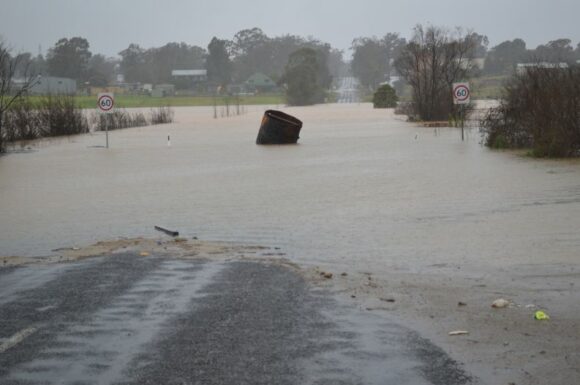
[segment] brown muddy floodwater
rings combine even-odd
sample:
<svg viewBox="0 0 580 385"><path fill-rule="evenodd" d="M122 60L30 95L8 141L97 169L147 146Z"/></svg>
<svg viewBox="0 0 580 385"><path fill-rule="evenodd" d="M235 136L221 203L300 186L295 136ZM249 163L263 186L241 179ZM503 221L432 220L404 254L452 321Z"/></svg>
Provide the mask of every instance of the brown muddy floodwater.
<svg viewBox="0 0 580 385"><path fill-rule="evenodd" d="M386 110L373 110L369 104L339 104L300 108L283 108L305 122L298 146L257 146L254 142L265 107L248 107L248 112L241 116L214 119L211 108L176 108L175 124L116 131L110 134L111 149L98 148L105 140L103 133L37 143L32 152L12 153L0 158L0 255L46 256L59 247L80 246L117 237L158 236L152 226L159 225L178 230L184 236L278 247L296 262L342 265L363 269L417 271L442 264L470 269L527 264L577 262L580 252L580 162L572 161L535 160L511 153L490 151L482 146L476 129L462 142L458 130L416 127ZM171 147L167 145L167 134L171 134Z"/></svg>

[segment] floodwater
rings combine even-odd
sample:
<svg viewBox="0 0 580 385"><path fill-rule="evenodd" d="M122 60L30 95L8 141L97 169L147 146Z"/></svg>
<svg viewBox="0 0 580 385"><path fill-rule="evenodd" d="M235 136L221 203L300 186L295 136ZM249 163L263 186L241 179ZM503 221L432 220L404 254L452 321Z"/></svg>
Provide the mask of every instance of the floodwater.
<svg viewBox="0 0 580 385"><path fill-rule="evenodd" d="M106 142L103 133L39 142L31 150L0 157L0 255L46 256L55 248L78 246L120 237L161 236L152 228L156 225L178 230L184 236L278 247L296 262L353 266L361 269L421 271L442 264L470 269L544 263L569 263L577 261L580 249L580 163L576 161L535 160L512 153L491 151L482 146L476 130L469 132L464 143L457 128L423 128L403 121L390 110L373 110L370 104L338 104L284 109L305 122L298 146L257 146L254 142L265 106L247 107L244 115L213 118L212 108L176 108L175 124L122 130L110 133L110 149L99 148Z"/></svg>

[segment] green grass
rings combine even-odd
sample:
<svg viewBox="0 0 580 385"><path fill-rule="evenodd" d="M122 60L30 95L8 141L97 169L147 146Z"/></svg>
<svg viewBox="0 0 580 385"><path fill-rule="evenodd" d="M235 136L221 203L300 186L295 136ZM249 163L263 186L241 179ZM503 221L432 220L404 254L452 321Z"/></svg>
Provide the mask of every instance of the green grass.
<svg viewBox="0 0 580 385"><path fill-rule="evenodd" d="M115 104L117 108L143 108L169 106L175 107L186 106L212 106L216 101L218 105L224 105L227 98L230 104L235 105L237 102L235 97L219 97L216 99L210 96L176 96L172 97L158 98L142 95L115 95ZM281 94L269 94L265 95L239 96L240 105L274 105L285 104L285 97ZM75 96L75 101L80 108L96 108L97 96ZM31 96L30 98L33 103L37 102L43 97L39 96Z"/></svg>
<svg viewBox="0 0 580 385"><path fill-rule="evenodd" d="M474 99L497 99L501 98L502 94L503 87L505 83L510 77L503 75L501 76L485 76L477 78L471 79L471 83L472 93Z"/></svg>

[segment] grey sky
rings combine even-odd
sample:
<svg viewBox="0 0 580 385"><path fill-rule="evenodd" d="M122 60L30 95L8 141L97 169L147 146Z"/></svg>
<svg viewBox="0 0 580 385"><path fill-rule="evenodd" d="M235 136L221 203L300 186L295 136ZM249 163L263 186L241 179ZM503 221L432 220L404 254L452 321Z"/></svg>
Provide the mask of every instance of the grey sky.
<svg viewBox="0 0 580 385"><path fill-rule="evenodd" d="M247 1L213 0L0 0L0 36L16 51L26 51L37 53L40 45L44 53L61 37L81 36L88 39L92 52L113 56L133 42L146 48L176 41L206 47L213 36L230 39L241 29L259 27L270 37L285 34L310 35L341 49L348 49L353 38L361 36L383 35L389 32L400 32L402 36L409 37L413 26L418 23L428 23L450 27L461 26L489 36L491 47L505 40L522 37L532 49L539 44L562 37L570 38L575 46L580 40L580 0L479 0L363 0L355 1L333 0L255 0Z"/></svg>

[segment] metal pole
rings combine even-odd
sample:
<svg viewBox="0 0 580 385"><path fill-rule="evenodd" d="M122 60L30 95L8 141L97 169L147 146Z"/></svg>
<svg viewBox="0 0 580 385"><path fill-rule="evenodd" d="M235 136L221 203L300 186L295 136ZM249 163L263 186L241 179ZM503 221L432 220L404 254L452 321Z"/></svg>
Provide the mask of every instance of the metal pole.
<svg viewBox="0 0 580 385"><path fill-rule="evenodd" d="M107 150L109 148L109 144L108 129L108 123L107 121L106 128L106 146Z"/></svg>
<svg viewBox="0 0 580 385"><path fill-rule="evenodd" d="M461 125L462 141L464 141L464 129L465 111L465 107L462 103L461 108Z"/></svg>

